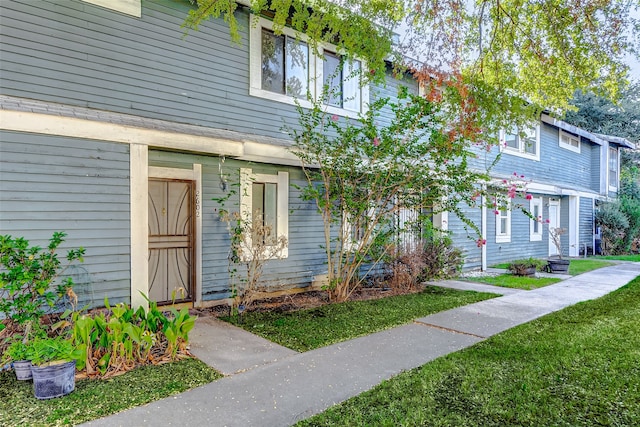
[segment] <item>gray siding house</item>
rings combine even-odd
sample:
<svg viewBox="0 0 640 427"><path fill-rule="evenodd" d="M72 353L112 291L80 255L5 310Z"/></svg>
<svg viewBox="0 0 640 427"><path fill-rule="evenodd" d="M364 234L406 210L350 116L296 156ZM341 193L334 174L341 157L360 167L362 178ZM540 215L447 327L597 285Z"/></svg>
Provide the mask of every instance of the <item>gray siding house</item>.
<svg viewBox="0 0 640 427"><path fill-rule="evenodd" d="M220 205L213 200L228 195L234 184L241 187L232 201L237 207L269 209L278 234L287 237L287 248L267 263L264 278L272 290L292 290L322 283L325 268L321 220L313 204L302 200L295 185L304 183L298 159L287 150L288 138L281 125L298 123L294 98L304 93L319 94L324 70L337 56L331 45L324 46L325 65L296 34L273 35L269 21L253 17L243 8L236 13L243 24L241 45L232 42L223 20L210 21L186 36L181 26L191 6L189 0L15 0L1 4L0 16L0 232L44 244L54 231L66 231L68 247L86 247L85 263L68 270L75 278L78 294L85 303L100 305L106 295L111 301L145 305L144 294L161 303L176 300L197 306L216 305L230 298L229 231L220 218ZM516 170L530 179L529 190L540 214L569 229L566 241L568 255L577 255L584 246L593 247L593 210L595 201L616 195L620 147L632 146L625 140L593 135L543 115L533 149L507 133L496 180ZM528 218L506 213L502 219L482 208L468 211L485 233L487 245L478 249L453 215L437 215L435 225L452 231L455 242L466 250L467 268L480 268L506 259L530 255L543 257L552 253L546 229L535 230ZM328 111L343 117L364 112L371 97L392 95L398 82L390 77L386 87L361 87L346 77L337 82L348 96L331 100ZM291 50L303 63L286 61ZM365 66L356 60L349 66L353 69Z"/></svg>

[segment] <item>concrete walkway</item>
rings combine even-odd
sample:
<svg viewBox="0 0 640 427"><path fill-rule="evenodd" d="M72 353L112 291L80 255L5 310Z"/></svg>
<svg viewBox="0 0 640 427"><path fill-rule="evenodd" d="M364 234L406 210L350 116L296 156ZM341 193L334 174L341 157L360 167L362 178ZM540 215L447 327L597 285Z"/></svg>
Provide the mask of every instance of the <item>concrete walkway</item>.
<svg viewBox="0 0 640 427"><path fill-rule="evenodd" d="M640 275L640 263L624 263L583 274L553 285L530 291L507 291L503 288L452 281L442 282L447 286L486 291L490 289L504 296L431 315L399 327L304 353L297 353L274 344L227 324L209 318L199 320L191 336L192 348L195 355L229 376L187 392L88 423L92 426L288 426L371 388L403 371L420 366L436 358L472 345L502 331L582 301L597 298L615 290Z"/></svg>

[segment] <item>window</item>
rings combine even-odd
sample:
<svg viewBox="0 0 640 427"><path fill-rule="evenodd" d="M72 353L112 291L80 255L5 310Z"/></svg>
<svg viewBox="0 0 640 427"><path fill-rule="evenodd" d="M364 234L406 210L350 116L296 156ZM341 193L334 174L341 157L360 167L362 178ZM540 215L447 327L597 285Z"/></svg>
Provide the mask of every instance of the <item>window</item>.
<svg viewBox="0 0 640 427"><path fill-rule="evenodd" d="M299 34L287 27L282 29L282 34L276 35L272 30L272 21L259 17L254 19L250 34L250 95L294 105L298 104L306 108L310 108L309 96L313 99L318 99L322 96L325 83L329 88L329 96L325 102L327 113L357 118L357 114L366 112L369 95L368 85L361 85L360 73L366 66L358 59L347 60L337 52L334 46L327 44L320 45L316 56L310 46L305 35Z"/></svg>
<svg viewBox="0 0 640 427"><path fill-rule="evenodd" d="M288 239L288 172L279 172L275 175L269 174L253 174L252 169L242 168L240 172L240 189L241 217L246 221L260 220L269 234L261 236L255 235L250 236L250 241L244 242L247 247L253 246L256 238L261 238L265 239L264 243L269 244L269 240L275 241L281 237ZM286 258L288 254L288 246L278 252L277 258Z"/></svg>
<svg viewBox="0 0 640 427"><path fill-rule="evenodd" d="M309 52L307 44L287 35L276 35L270 30L262 29L261 50L261 89L272 92L300 98L306 97L308 89L309 75Z"/></svg>
<svg viewBox="0 0 640 427"><path fill-rule="evenodd" d="M532 215L535 219L530 219L530 241L541 241L543 233L541 219L542 221L542 211L543 201L541 197L536 198L532 198L530 201L530 205L529 210Z"/></svg>
<svg viewBox="0 0 640 427"><path fill-rule="evenodd" d="M560 129L559 138L559 146L566 149L579 153L580 153L580 139L578 136L570 134Z"/></svg>
<svg viewBox="0 0 640 427"><path fill-rule="evenodd" d="M496 221L496 243L505 243L511 241L511 215L510 202L506 201L503 206L498 206L495 211Z"/></svg>
<svg viewBox="0 0 640 427"><path fill-rule="evenodd" d="M335 107L357 112L361 111L362 98L360 81L361 63L359 60L346 61L340 56L325 50L323 64L323 89L328 88L327 98L325 104Z"/></svg>
<svg viewBox="0 0 640 427"><path fill-rule="evenodd" d="M611 147L609 147L608 172L608 178L609 182L608 184L610 189L615 190L618 188L618 149Z"/></svg>
<svg viewBox="0 0 640 427"><path fill-rule="evenodd" d="M535 127L511 129L511 130L502 131L501 136L501 150L505 153L539 160L539 127L535 125Z"/></svg>

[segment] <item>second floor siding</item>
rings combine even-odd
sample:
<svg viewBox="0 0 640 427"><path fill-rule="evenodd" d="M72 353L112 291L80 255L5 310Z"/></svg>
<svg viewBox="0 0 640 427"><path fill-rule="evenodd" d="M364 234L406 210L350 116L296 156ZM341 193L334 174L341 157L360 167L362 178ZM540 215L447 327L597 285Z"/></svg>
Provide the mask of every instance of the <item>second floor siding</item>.
<svg viewBox="0 0 640 427"><path fill-rule="evenodd" d="M540 140L539 149L539 160L513 155L504 150L500 160L493 170L495 174L510 175L514 172L525 175L525 179L535 182L560 186L567 186L582 190L599 191L599 180L600 172L596 164L599 160L600 146L582 138L578 152L561 147L559 142L560 130L555 127L541 122L539 136Z"/></svg>
<svg viewBox="0 0 640 427"><path fill-rule="evenodd" d="M212 20L202 24L199 31L190 31L187 36L181 26L191 6L188 1L152 0L142 2L142 18L135 18L77 0L56 0L46 1L17 0L3 3L1 20L2 36L2 62L0 66L0 94L109 111L283 139L289 139L282 129L283 124L293 125L297 124L297 113L294 105L249 95L250 76L249 39L250 16L244 9L236 13L242 25L240 45L231 41L227 25L221 20Z"/></svg>

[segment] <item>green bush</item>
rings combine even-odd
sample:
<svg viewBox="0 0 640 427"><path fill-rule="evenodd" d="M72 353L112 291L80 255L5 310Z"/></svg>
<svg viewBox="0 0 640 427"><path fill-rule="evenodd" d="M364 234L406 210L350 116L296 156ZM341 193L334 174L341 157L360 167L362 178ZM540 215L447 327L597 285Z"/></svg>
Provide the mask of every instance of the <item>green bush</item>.
<svg viewBox="0 0 640 427"><path fill-rule="evenodd" d="M54 286L54 282L65 268L58 257L57 251L67 235L63 232L55 232L50 240L47 248L43 249L38 246L31 246L27 240L21 237L15 238L9 235L0 236L0 312L4 317L12 320L19 324L23 324L29 321L38 321L48 307L54 307L56 301L63 297L73 285L72 279L68 277ZM68 263L75 261L83 262L84 248L69 250L66 257ZM4 324L0 324L0 330L4 328Z"/></svg>
<svg viewBox="0 0 640 427"><path fill-rule="evenodd" d="M527 271L529 268L533 268L536 270L540 270L547 262L534 258L530 257L531 258L515 260L509 264L508 269L512 274L522 276L527 275Z"/></svg>
<svg viewBox="0 0 640 427"><path fill-rule="evenodd" d="M449 278L457 275L461 270L464 261L462 251L458 248L454 247L449 237L434 237L425 242L423 257L424 265L422 274L420 277L420 281Z"/></svg>
<svg viewBox="0 0 640 427"><path fill-rule="evenodd" d="M624 252L624 241L626 232L630 225L627 217L621 209L620 203L616 202L612 203L605 203L599 206L595 215L596 223L601 229L601 250L603 255L619 254Z"/></svg>

